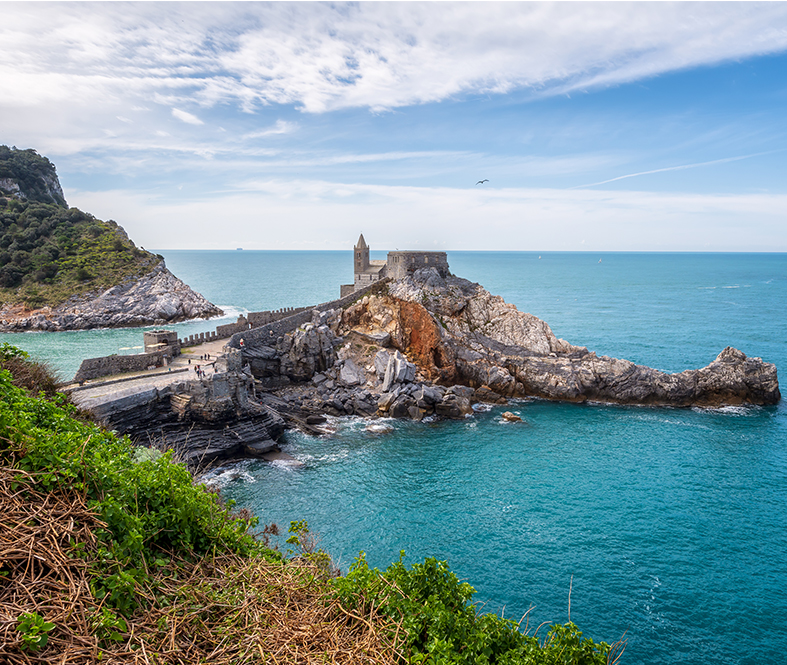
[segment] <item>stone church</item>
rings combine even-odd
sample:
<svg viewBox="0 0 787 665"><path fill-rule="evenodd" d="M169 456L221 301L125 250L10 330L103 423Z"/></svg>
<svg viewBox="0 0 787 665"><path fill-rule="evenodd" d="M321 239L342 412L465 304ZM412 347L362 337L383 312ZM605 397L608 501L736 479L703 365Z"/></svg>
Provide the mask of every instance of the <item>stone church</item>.
<svg viewBox="0 0 787 665"><path fill-rule="evenodd" d="M341 297L348 295L371 284L387 277L394 279L400 279L420 268L429 267L434 267L443 278L448 277L449 271L446 252L398 251L389 252L385 261L375 260L369 260L370 249L361 233L354 250L354 284L341 285Z"/></svg>

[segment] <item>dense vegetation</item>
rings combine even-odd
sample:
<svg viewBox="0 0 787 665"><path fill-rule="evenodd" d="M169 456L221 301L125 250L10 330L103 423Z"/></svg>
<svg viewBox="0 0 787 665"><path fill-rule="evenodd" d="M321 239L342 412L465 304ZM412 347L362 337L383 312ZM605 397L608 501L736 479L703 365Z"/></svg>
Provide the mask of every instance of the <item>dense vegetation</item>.
<svg viewBox="0 0 787 665"><path fill-rule="evenodd" d="M36 151L31 149L21 150L0 144L0 180L10 180L15 182L27 200L53 204L66 207L66 202L60 190L54 165L45 157L39 155Z"/></svg>
<svg viewBox="0 0 787 665"><path fill-rule="evenodd" d="M473 588L460 583L445 563L430 559L406 569L401 560L382 573L368 568L362 555L345 578L333 579L327 555L315 547L305 522L292 523L286 557L270 547L271 527L254 536L255 517L222 504L220 497L194 482L189 472L169 454L151 454L84 419L62 395L30 394L42 382L29 380L36 372L21 372L24 380L14 380L7 367L19 369L29 362L20 350L5 344L0 349L0 509L4 525L0 533L0 656L2 662L294 663L344 662L349 663L510 663L597 665L608 662L610 647L584 639L572 623L553 627L543 642L522 633L514 622L479 612L470 602Z"/></svg>
<svg viewBox="0 0 787 665"><path fill-rule="evenodd" d="M25 305L29 308L59 305L70 297L108 288L127 279L140 276L151 270L161 258L136 247L121 228L113 221L104 222L75 208L68 208L59 193L59 183L54 190L49 184L57 182L54 166L32 150L18 150L0 146L0 185L9 179L19 186L19 192L0 186L0 303Z"/></svg>

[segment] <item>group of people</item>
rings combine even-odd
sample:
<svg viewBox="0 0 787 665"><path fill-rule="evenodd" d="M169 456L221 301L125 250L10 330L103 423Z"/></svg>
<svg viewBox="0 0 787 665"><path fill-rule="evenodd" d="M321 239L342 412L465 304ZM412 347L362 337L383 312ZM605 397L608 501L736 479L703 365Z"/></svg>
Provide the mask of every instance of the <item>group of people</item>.
<svg viewBox="0 0 787 665"><path fill-rule="evenodd" d="M195 372L199 378L203 378L207 375L206 371L203 369L201 365L198 364L194 366ZM200 354L200 360L203 361L210 360L210 353ZM191 358L188 359L188 364L191 365Z"/></svg>

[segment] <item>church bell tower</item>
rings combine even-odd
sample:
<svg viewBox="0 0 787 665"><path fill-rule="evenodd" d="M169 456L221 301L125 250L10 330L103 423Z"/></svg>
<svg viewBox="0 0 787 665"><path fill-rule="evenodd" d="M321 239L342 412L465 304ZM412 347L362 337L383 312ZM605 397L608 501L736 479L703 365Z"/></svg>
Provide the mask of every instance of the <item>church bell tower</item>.
<svg viewBox="0 0 787 665"><path fill-rule="evenodd" d="M369 258L369 248L362 234L361 234L357 243L354 249L354 271L356 274L364 272L368 270L370 265Z"/></svg>

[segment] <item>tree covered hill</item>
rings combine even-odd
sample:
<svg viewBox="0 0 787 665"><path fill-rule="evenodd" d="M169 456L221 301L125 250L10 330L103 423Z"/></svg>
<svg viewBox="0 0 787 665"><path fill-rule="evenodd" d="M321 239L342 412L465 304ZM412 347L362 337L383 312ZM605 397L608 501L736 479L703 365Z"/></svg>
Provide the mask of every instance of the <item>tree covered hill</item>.
<svg viewBox="0 0 787 665"><path fill-rule="evenodd" d="M160 262L160 257L136 247L119 225L111 220L105 222L66 204L53 163L33 150L20 150L0 145L0 303L7 305L23 305L33 310L45 305L56 306L72 297L99 291L148 273Z"/></svg>

